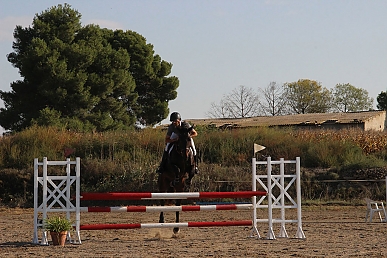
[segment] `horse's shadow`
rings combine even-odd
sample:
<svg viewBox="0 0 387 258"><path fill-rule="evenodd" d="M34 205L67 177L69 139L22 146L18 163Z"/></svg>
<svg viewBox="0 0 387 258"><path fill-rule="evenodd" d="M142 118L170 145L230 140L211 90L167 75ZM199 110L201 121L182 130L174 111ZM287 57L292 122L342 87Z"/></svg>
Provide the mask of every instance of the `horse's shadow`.
<svg viewBox="0 0 387 258"><path fill-rule="evenodd" d="M0 248L3 247L29 247L40 246L40 244L36 244L31 242L25 242L15 241L13 242L8 242L0 243Z"/></svg>

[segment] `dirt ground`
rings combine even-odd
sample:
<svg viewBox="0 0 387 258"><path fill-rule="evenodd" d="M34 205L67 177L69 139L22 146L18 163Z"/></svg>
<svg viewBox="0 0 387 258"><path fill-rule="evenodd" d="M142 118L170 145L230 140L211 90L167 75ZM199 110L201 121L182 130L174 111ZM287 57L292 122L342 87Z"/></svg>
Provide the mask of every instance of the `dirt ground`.
<svg viewBox="0 0 387 258"><path fill-rule="evenodd" d="M265 238L268 227L266 223L259 223L258 228L261 238L251 238L251 227L238 226L234 227L182 228L178 236L173 236L171 228L155 229L137 229L93 231L81 231L82 244L78 245L67 243L65 247L47 246L32 244L33 232L33 209L5 208L0 208L0 257L154 257L387 257L387 223L381 223L376 216L373 223L364 223L366 207L353 207L323 206L321 207L303 207L302 216L302 224L306 239L295 239L296 224L286 224L286 228L289 238L278 238L270 241ZM158 213L81 213L81 224L104 223L155 223L158 219ZM196 221L222 221L251 219L251 211L247 210L232 211L181 212L181 222ZM174 213L167 213L166 222L173 222ZM295 210L286 210L287 219L295 215ZM277 224L274 228L275 235L280 232ZM264 212L258 216L265 217Z"/></svg>

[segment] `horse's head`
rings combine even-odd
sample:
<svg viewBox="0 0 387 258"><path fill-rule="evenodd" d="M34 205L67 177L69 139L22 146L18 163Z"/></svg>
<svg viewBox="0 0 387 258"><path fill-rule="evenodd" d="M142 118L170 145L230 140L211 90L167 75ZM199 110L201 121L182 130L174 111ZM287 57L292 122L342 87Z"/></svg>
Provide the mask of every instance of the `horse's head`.
<svg viewBox="0 0 387 258"><path fill-rule="evenodd" d="M182 152L183 152L191 147L191 138L190 134L191 132L194 128L194 126L190 126L189 124L185 123L178 129L178 141L176 142L177 146L178 149Z"/></svg>

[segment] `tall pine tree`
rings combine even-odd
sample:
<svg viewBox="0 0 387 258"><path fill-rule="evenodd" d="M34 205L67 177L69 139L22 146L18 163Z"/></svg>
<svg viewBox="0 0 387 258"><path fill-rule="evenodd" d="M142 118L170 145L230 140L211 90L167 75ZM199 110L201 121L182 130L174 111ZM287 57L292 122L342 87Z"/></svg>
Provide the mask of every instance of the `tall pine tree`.
<svg viewBox="0 0 387 258"><path fill-rule="evenodd" d="M169 114L168 101L176 99L179 82L177 77L166 77L171 73L172 64L164 61L154 53L152 45L147 43L144 37L135 32L129 31L102 29L96 25L81 26L81 14L67 4L53 7L35 16L31 26L27 28L17 26L14 32L13 52L8 55L8 59L18 70L23 79L11 83L12 92L0 91L0 96L6 106L0 109L0 125L8 130L19 131L33 124L57 126L80 130L94 130L101 131L131 128L137 122L147 125L152 125L163 120Z"/></svg>

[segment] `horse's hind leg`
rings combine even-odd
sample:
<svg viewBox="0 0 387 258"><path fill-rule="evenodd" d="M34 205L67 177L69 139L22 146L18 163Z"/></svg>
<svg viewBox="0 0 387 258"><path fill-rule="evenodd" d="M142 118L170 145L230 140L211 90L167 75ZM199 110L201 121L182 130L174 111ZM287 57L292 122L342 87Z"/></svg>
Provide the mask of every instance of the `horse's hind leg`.
<svg viewBox="0 0 387 258"><path fill-rule="evenodd" d="M180 229L177 227L173 228L174 235L175 234L179 233ZM176 215L176 217L175 222L178 223L179 223L179 213L177 210ZM180 206L181 204L181 200L176 200L176 206Z"/></svg>
<svg viewBox="0 0 387 258"><path fill-rule="evenodd" d="M164 223L164 213L162 212L160 212L159 221L159 223ZM161 207L162 206L164 206L165 202L164 200L160 200Z"/></svg>

